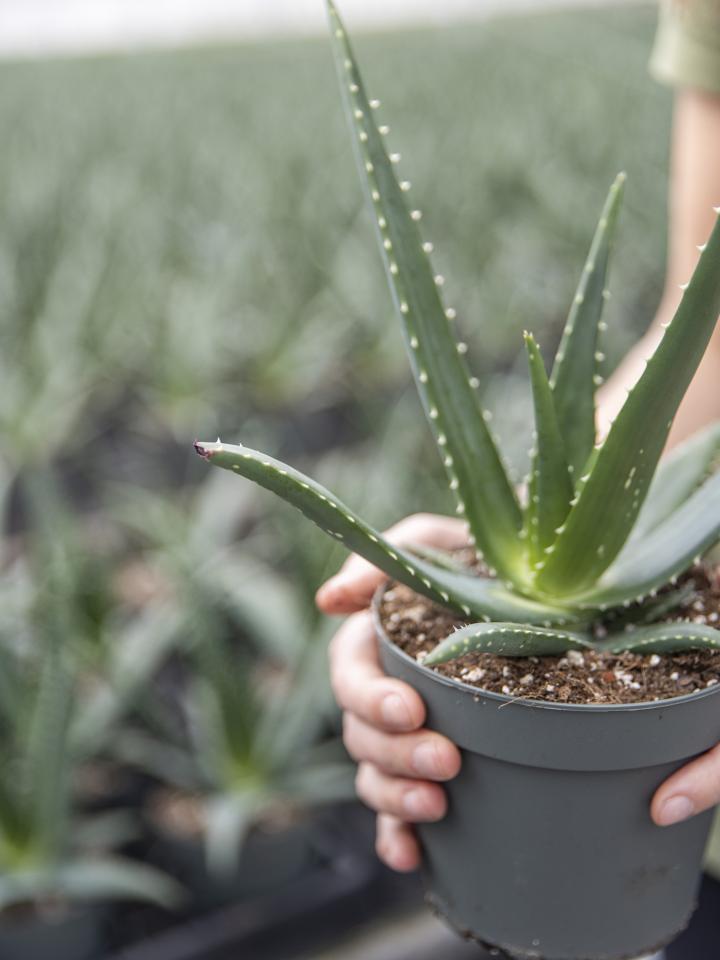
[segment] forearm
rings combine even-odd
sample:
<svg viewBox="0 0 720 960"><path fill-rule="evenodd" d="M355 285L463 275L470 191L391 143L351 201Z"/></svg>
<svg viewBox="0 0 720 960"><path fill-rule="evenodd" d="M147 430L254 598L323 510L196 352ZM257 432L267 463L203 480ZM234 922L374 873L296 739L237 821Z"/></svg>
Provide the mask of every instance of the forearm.
<svg viewBox="0 0 720 960"><path fill-rule="evenodd" d="M715 219L713 208L720 204L720 96L682 89L676 95L671 154L671 176L669 196L669 236L665 291L652 326L634 349L629 353L598 395L598 426L603 435L622 406L627 392L637 380L662 333L662 325L671 320L681 298L680 285L688 282L699 256L698 247L707 240ZM680 442L705 425L720 418L720 324L676 417L669 441L670 446Z"/></svg>

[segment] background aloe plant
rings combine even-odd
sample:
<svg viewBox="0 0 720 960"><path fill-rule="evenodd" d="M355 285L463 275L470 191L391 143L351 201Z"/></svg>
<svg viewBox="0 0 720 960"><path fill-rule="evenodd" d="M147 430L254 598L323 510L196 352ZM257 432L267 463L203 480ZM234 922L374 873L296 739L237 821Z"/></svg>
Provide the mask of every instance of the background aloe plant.
<svg viewBox="0 0 720 960"><path fill-rule="evenodd" d="M276 665L274 671L265 664L259 670L257 659L233 648L217 625L198 619L193 628L198 640L193 652L194 670L182 702L181 724L175 711L147 718L144 727L124 731L117 743L117 756L163 779L173 790L194 799L200 811L207 868L218 877L230 877L237 871L244 843L252 828L273 816L306 814L319 804L349 801L354 795L353 772L337 736L327 736L334 710L328 686L318 687L318 677L325 654L322 643L308 643L299 663ZM297 620L288 620L285 630L297 631Z"/></svg>
<svg viewBox="0 0 720 960"><path fill-rule="evenodd" d="M129 811L115 810L92 814L83 809L78 787L82 769L104 744L95 727L97 716L86 713L81 691L88 678L88 657L78 654L85 629L78 603L73 603L75 568L66 543L54 537L58 530L54 511L42 511L33 543L32 563L41 571L45 590L37 596L23 589L23 571L10 571L9 583L3 583L2 606L6 614L13 601L25 608L0 621L0 752L6 774L0 782L0 912L12 905L121 899L144 900L172 908L182 900L182 889L170 877L146 864L115 854L115 850L134 836L133 818Z"/></svg>
<svg viewBox="0 0 720 960"><path fill-rule="evenodd" d="M643 601L691 565L692 561L720 539L720 473L706 479L710 460L720 445L720 430L713 426L701 440L688 445L662 469L650 489L676 411L702 357L720 312L720 227L716 224L675 316L604 441L595 442L595 391L600 378L598 339L610 257L625 177L621 173L611 187L572 305L550 378L533 337L525 334L535 410L535 440L526 506L520 503L476 392L480 384L464 362L467 346L453 334L454 309L444 306L442 276L434 274L429 257L433 246L420 235L421 212L405 203L410 182L397 178L394 167L400 158L385 147L389 128L375 120L379 102L368 97L344 27L332 2L327 3L342 92L391 290L420 397L470 537L491 571L489 578L448 571L392 545L329 492L290 467L259 452L221 443L196 443L196 450L212 463L244 475L280 495L333 536L400 581L448 607L486 622L469 625L428 657L430 663L476 648L512 655L555 652L594 644L591 623L614 606ZM663 650L720 645L720 632L702 624L649 627L602 642L612 649ZM687 497L669 504L665 490L676 472L687 474ZM628 540L644 506L643 535Z"/></svg>

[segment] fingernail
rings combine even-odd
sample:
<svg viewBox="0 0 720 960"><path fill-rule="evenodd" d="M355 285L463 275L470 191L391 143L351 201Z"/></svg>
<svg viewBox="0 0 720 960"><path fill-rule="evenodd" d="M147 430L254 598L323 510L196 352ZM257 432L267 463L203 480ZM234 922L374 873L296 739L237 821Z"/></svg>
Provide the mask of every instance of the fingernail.
<svg viewBox="0 0 720 960"><path fill-rule="evenodd" d="M660 810L659 815L659 821L661 825L667 826L681 822L687 819L693 815L695 811L695 805L689 797L681 795L676 795L665 801Z"/></svg>
<svg viewBox="0 0 720 960"><path fill-rule="evenodd" d="M414 819L424 819L427 815L427 806L426 799L422 790L418 789L412 789L403 795L403 807L406 815Z"/></svg>
<svg viewBox="0 0 720 960"><path fill-rule="evenodd" d="M412 755L412 764L417 774L423 777L432 778L442 776L443 772L437 750L433 743L428 741L424 741L415 748Z"/></svg>
<svg viewBox="0 0 720 960"><path fill-rule="evenodd" d="M383 721L390 727L409 729L412 727L412 719L408 708L403 698L397 693L386 694L382 701L381 710Z"/></svg>

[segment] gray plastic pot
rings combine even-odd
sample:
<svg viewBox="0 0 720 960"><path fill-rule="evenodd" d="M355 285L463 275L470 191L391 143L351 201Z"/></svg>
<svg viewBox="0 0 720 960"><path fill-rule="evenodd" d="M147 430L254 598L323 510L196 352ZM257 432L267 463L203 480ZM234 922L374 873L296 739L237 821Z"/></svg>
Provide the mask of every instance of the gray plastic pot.
<svg viewBox="0 0 720 960"><path fill-rule="evenodd" d="M711 811L669 828L657 828L649 818L649 804L654 791L675 769L720 741L720 685L670 700L629 705L567 705L515 700L448 679L423 667L393 645L382 628L378 608L381 590L373 603L382 664L387 673L414 686L427 706L427 726L448 736L463 750L462 772L447 787L449 812L441 822L419 826L429 901L460 933L515 957L548 960L622 960L650 954L672 940L686 926L695 905L704 848L712 817Z"/></svg>
<svg viewBox="0 0 720 960"><path fill-rule="evenodd" d="M3 920L0 924L0 959L5 960L95 960L105 954L105 925L108 911L102 906L92 906L74 909L66 914L53 919L42 920L36 917L15 921Z"/></svg>

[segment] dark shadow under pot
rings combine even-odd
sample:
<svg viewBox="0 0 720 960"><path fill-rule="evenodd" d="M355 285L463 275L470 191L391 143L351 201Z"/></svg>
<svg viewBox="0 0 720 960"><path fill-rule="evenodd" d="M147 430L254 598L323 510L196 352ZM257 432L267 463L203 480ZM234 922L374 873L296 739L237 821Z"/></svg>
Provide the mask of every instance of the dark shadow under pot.
<svg viewBox="0 0 720 960"><path fill-rule="evenodd" d="M385 672L414 686L427 704L427 725L460 745L463 761L460 776L446 785L450 807L445 820L418 828L424 852L424 872L429 901L460 933L519 958L550 960L622 960L650 954L670 941L685 927L695 906L703 852L712 818L712 811L672 827L658 828L649 817L649 804L656 787L687 760L711 748L720 738L720 686L670 700L626 705L586 705L520 701L451 680L424 667L393 645L381 626L377 594L374 610Z"/></svg>

